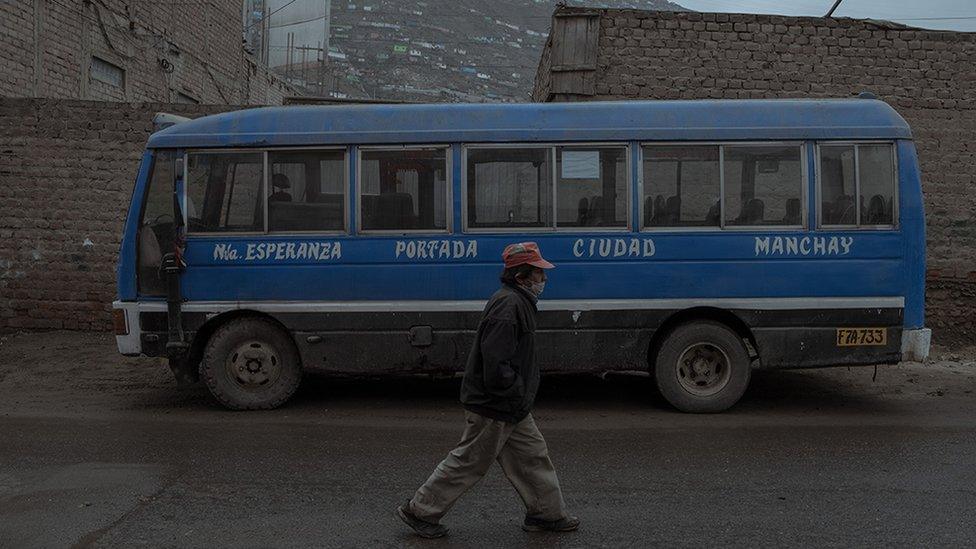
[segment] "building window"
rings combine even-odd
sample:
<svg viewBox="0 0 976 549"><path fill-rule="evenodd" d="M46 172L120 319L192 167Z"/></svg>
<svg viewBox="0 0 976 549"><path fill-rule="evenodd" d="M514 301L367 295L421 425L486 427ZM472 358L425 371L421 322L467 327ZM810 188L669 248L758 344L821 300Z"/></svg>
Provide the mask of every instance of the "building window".
<svg viewBox="0 0 976 549"><path fill-rule="evenodd" d="M720 147L715 145L665 146L644 146L643 151L643 226L648 227L719 227L721 222L721 200Z"/></svg>
<svg viewBox="0 0 976 549"><path fill-rule="evenodd" d="M268 158L271 178L268 187L268 214L270 231L344 231L346 227L346 195L347 183L345 150L306 150L302 151L282 151L270 152Z"/></svg>
<svg viewBox="0 0 976 549"><path fill-rule="evenodd" d="M186 202L185 206L189 232L264 232L264 172L263 153L189 153L187 163Z"/></svg>
<svg viewBox="0 0 976 549"><path fill-rule="evenodd" d="M473 228L553 228L551 147L512 147L508 148L472 148L467 151L467 226Z"/></svg>
<svg viewBox="0 0 976 549"><path fill-rule="evenodd" d="M94 55L91 60L90 71L90 78L119 88L124 88L124 78L125 70L107 61Z"/></svg>
<svg viewBox="0 0 976 549"><path fill-rule="evenodd" d="M447 197L448 191L447 148L400 148L393 150L362 149L360 159L360 199L361 229L365 231L445 231L447 227Z"/></svg>
<svg viewBox="0 0 976 549"><path fill-rule="evenodd" d="M626 163L626 147L557 147L556 152L556 175L557 227L627 227L628 189L629 174Z"/></svg>
<svg viewBox="0 0 976 549"><path fill-rule="evenodd" d="M736 145L723 147L723 162L725 226L802 226L802 205L803 183L801 146L795 145Z"/></svg>
<svg viewBox="0 0 976 549"><path fill-rule="evenodd" d="M821 145L819 149L820 163L820 212L821 226L892 226L894 222L895 180L895 167L893 146L889 144L853 144L849 145Z"/></svg>

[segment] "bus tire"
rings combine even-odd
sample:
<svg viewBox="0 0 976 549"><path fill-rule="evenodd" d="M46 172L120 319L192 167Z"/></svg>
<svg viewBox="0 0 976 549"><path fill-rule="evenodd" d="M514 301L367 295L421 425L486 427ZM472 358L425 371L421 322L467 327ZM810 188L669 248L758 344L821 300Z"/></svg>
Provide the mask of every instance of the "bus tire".
<svg viewBox="0 0 976 549"><path fill-rule="evenodd" d="M225 407L235 410L274 409L288 400L298 388L302 377L302 369L299 354L291 337L274 322L261 318L239 318L228 322L215 331L206 345L200 367L200 374L213 397Z"/></svg>
<svg viewBox="0 0 976 549"><path fill-rule="evenodd" d="M695 413L712 413L724 411L734 405L746 391L751 375L751 363L748 352L740 336L723 324L712 321L698 321L678 326L666 335L656 354L653 371L657 387L666 400L676 408L684 412Z"/></svg>

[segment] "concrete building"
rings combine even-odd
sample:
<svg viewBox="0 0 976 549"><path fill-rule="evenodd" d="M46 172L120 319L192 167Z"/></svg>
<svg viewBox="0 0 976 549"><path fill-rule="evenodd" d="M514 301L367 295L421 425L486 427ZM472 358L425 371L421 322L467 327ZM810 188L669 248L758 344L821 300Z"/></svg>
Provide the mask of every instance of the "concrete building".
<svg viewBox="0 0 976 549"><path fill-rule="evenodd" d="M258 62L242 46L242 2L238 0L215 0L211 2L137 2L129 0L20 0L0 3L0 97L20 97L130 102L192 103L232 105L280 104L283 96L296 94L294 89Z"/></svg>
<svg viewBox="0 0 976 549"><path fill-rule="evenodd" d="M883 21L735 14L588 9L561 7L554 12L552 31L541 57L533 93L535 101L580 101L584 100L845 97L869 90L896 108L911 124L920 159L926 205L928 250L928 324L935 329L937 343L955 339L971 344L976 325L976 170L976 101L972 89L976 76L976 33L921 30Z"/></svg>

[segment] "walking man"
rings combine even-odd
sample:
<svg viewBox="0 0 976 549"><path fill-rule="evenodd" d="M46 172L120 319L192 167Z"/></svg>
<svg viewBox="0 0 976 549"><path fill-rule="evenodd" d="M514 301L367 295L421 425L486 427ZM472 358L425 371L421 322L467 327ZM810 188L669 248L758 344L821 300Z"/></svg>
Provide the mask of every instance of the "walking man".
<svg viewBox="0 0 976 549"><path fill-rule="evenodd" d="M503 252L504 270L501 277L502 286L488 301L479 324L475 341L468 357L459 399L465 408L466 425L460 442L435 469L423 486L418 489L412 499L397 508L396 514L420 535L429 538L443 537L449 530L439 522L462 495L484 477L493 462L497 460L527 508L522 528L527 531L571 531L579 527L579 520L567 514L555 470L548 454L548 447L530 414L540 381L540 373L535 358L534 336L536 324L536 304L546 282L546 270L555 267L543 258L535 242L508 245Z"/></svg>

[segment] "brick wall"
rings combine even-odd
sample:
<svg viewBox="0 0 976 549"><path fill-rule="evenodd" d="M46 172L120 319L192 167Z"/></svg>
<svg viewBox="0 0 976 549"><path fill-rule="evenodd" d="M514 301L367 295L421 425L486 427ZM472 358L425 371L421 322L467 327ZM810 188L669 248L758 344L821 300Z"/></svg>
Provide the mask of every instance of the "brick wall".
<svg viewBox="0 0 976 549"><path fill-rule="evenodd" d="M158 111L197 116L229 110L235 107L144 103L110 103L70 100L18 99L0 98L0 330L57 328L91 330L110 329L110 303L115 297L115 266L122 228L145 142L151 132L151 117Z"/></svg>
<svg viewBox="0 0 976 549"><path fill-rule="evenodd" d="M281 104L283 96L296 94L295 89L254 61L242 48L241 0L215 0L211 2L136 2L129 0L19 0L0 2L0 96L111 100L116 101L197 102L203 104ZM122 86L111 86L91 77L90 70L93 55L122 69L125 77Z"/></svg>
<svg viewBox="0 0 976 549"><path fill-rule="evenodd" d="M563 8L556 11L553 28L537 74L533 98L537 101L616 100L645 98L664 99L846 97L868 89L896 108L912 127L920 159L926 208L928 268L927 323L936 330L937 341L971 341L976 330L976 94L976 33L919 30L888 23L846 19L800 18L762 15L606 10ZM573 44L574 51L585 52L587 45L596 49L596 66L563 61L554 71L551 58L565 58L558 49L569 47L561 43L558 18L579 19L598 17L599 31L590 44Z"/></svg>

